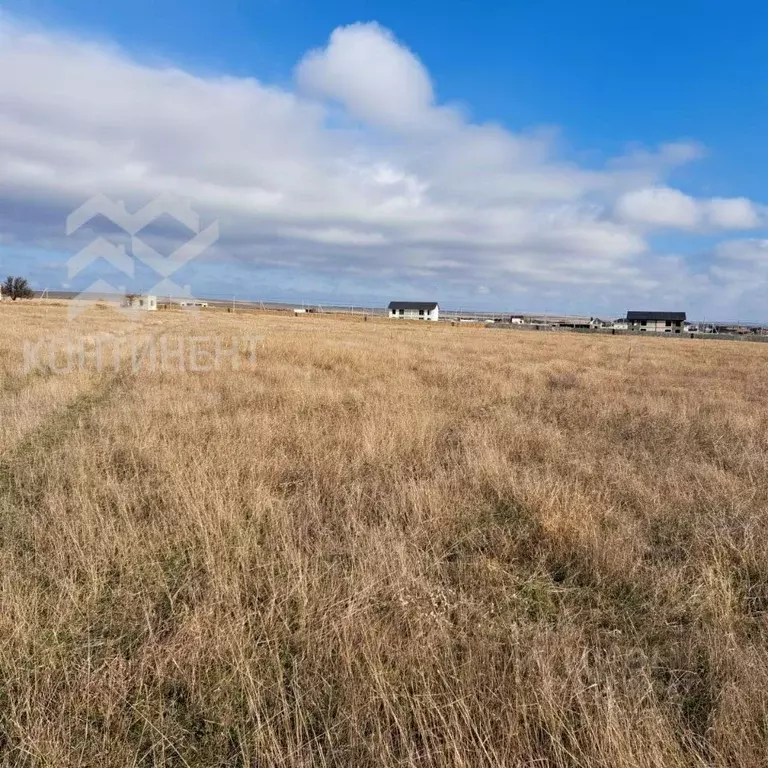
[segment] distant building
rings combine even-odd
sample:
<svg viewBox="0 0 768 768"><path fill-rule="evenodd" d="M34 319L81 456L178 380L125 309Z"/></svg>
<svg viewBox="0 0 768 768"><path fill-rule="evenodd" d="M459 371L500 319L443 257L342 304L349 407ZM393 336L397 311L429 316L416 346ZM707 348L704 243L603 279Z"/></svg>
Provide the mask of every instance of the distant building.
<svg viewBox="0 0 768 768"><path fill-rule="evenodd" d="M715 333L726 335L747 335L752 332L749 327L738 325L726 324L728 325L715 325Z"/></svg>
<svg viewBox="0 0 768 768"><path fill-rule="evenodd" d="M630 330L645 332L662 333L681 333L686 319L686 312L638 311L629 311L627 314L627 322Z"/></svg>
<svg viewBox="0 0 768 768"><path fill-rule="evenodd" d="M137 309L145 311L157 311L157 296L147 294L145 295L131 295L126 297L126 305L134 309Z"/></svg>
<svg viewBox="0 0 768 768"><path fill-rule="evenodd" d="M195 309L205 308L209 307L208 302L195 300L181 300L178 305L182 308Z"/></svg>
<svg viewBox="0 0 768 768"><path fill-rule="evenodd" d="M583 329L591 327L592 319L593 318L573 316L563 316L565 317L550 318L553 325L554 325L560 328Z"/></svg>
<svg viewBox="0 0 768 768"><path fill-rule="evenodd" d="M437 302L391 301L388 307L388 314L390 318L438 321L439 313L439 307Z"/></svg>

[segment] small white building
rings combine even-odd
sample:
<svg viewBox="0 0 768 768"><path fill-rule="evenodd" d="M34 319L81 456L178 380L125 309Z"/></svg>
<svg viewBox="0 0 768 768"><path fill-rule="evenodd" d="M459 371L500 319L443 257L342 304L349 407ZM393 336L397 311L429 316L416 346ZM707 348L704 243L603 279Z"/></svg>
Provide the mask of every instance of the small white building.
<svg viewBox="0 0 768 768"><path fill-rule="evenodd" d="M388 307L388 316L392 319L406 319L417 320L438 321L439 317L439 307L437 302L391 301Z"/></svg>
<svg viewBox="0 0 768 768"><path fill-rule="evenodd" d="M179 307L187 309L199 309L208 307L208 302L203 301L191 300L181 300L179 303Z"/></svg>
<svg viewBox="0 0 768 768"><path fill-rule="evenodd" d="M131 295L126 298L126 306L144 311L157 311L157 296L146 294L144 295Z"/></svg>

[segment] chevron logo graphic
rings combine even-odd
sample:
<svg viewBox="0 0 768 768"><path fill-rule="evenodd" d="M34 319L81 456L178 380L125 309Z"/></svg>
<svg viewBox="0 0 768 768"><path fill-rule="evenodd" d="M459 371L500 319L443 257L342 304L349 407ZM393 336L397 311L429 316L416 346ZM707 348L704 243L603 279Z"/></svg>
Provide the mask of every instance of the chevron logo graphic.
<svg viewBox="0 0 768 768"><path fill-rule="evenodd" d="M156 295L169 295L191 299L190 287L177 285L169 279L173 274L215 244L219 237L218 220L201 230L200 219L187 200L164 193L133 213L128 212L123 201L115 201L103 194L93 196L70 214L66 220L66 234L72 235L98 216L106 218L131 237L130 255L124 245L117 245L100 236L74 254L67 262L68 278L73 278L101 259L129 277L134 277L136 259L150 268L162 278L148 293ZM167 256L163 256L137 236L143 229L163 215L168 215L191 231L192 237ZM78 295L70 306L70 319L82 313L91 304L109 295L119 294L123 291L99 279ZM120 305L120 311L133 316L140 311L130 300L127 305Z"/></svg>
<svg viewBox="0 0 768 768"><path fill-rule="evenodd" d="M97 259L102 258L119 270L132 277L134 273L134 261L127 253L124 245L114 245L103 237L99 237L68 260L67 265L69 279L73 278Z"/></svg>
<svg viewBox="0 0 768 768"><path fill-rule="evenodd" d="M217 241L219 236L218 223L217 221L185 243L165 258L151 247L134 236L132 240L132 251L135 257L164 277L168 277L186 264L200 255Z"/></svg>
<svg viewBox="0 0 768 768"><path fill-rule="evenodd" d="M200 225L198 216L191 208L188 201L164 192L135 213L129 215L123 202L115 202L103 194L96 195L68 215L66 222L66 234L70 235L97 216L102 215L128 234L133 235L164 214L168 214L195 233L199 232Z"/></svg>

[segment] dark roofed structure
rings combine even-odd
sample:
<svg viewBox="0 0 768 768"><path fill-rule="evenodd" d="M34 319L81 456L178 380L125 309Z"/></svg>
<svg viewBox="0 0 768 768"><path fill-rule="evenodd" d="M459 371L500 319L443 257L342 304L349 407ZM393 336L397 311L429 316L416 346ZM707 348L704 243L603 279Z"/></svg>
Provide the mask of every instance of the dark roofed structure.
<svg viewBox="0 0 768 768"><path fill-rule="evenodd" d="M683 324L686 319L686 312L646 311L627 311L627 322L630 329L644 332L667 333L681 333Z"/></svg>
<svg viewBox="0 0 768 768"><path fill-rule="evenodd" d="M638 320L667 321L685 322L686 318L686 312L643 311L627 311L627 322L633 322Z"/></svg>
<svg viewBox="0 0 768 768"><path fill-rule="evenodd" d="M407 319L416 319L433 321L437 321L439 316L439 310L438 303L433 301L429 302L425 301L421 302L417 301L393 301L389 303L388 312L390 318Z"/></svg>
<svg viewBox="0 0 768 768"><path fill-rule="evenodd" d="M389 303L388 310L426 310L431 311L438 307L438 302L399 301L393 301Z"/></svg>

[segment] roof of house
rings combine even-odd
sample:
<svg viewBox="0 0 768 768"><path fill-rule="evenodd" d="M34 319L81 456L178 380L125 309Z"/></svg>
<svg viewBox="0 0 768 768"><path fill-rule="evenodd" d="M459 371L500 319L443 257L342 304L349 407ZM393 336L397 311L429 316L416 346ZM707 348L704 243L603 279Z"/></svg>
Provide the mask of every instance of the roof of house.
<svg viewBox="0 0 768 768"><path fill-rule="evenodd" d="M439 306L437 302L427 302L405 301L393 301L389 303L388 310L428 310L430 311L435 309Z"/></svg>
<svg viewBox="0 0 768 768"><path fill-rule="evenodd" d="M644 321L672 321L681 322L686 320L686 312L644 311L627 311L627 322Z"/></svg>

